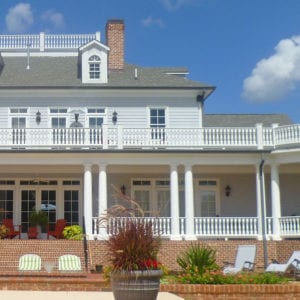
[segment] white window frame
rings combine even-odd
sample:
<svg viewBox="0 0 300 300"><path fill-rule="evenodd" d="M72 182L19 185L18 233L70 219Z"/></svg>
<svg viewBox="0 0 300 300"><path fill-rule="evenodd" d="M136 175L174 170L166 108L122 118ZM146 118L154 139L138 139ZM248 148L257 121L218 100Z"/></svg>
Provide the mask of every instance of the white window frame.
<svg viewBox="0 0 300 300"><path fill-rule="evenodd" d="M93 80L95 80L99 81L101 77L101 60L100 56L93 54L95 55L91 55L88 60L88 64L89 80L95 81ZM94 70L91 70L91 67L94 66ZM90 75L94 74L93 75L93 76Z"/></svg>
<svg viewBox="0 0 300 300"><path fill-rule="evenodd" d="M195 181L195 194L194 201L200 200L201 192L202 191L214 191L216 199L215 200L216 211L215 212L215 216L219 216L220 214L220 184L219 179L213 178L196 178ZM207 182L211 181L215 181L216 183L216 185L200 185L200 181L207 181ZM196 214L196 203L194 203L195 207L195 216ZM200 206L202 205L200 204L199 204ZM202 216L202 211L201 214Z"/></svg>
<svg viewBox="0 0 300 300"><path fill-rule="evenodd" d="M50 107L49 110L49 128L53 128L52 125L52 119L55 118L64 118L66 121L66 125L64 128L68 128L70 125L70 117L68 111L70 110L66 107ZM59 110L56 112L51 112L51 110ZM59 128L63 128L64 127L57 127Z"/></svg>
<svg viewBox="0 0 300 300"><path fill-rule="evenodd" d="M152 107L147 107L147 119L148 127L153 128L167 128L168 126L168 117L169 111L168 107L162 106L150 106ZM151 110L154 110L152 109L157 109L157 110L161 109L165 111L165 122L164 127L151 127Z"/></svg>
<svg viewBox="0 0 300 300"><path fill-rule="evenodd" d="M13 118L19 118L17 119L24 118L25 118L25 127L21 127L23 128L27 128L28 126L29 113L29 109L26 107L9 107L9 113L8 124L8 128L13 128L12 123ZM19 110L16 112L11 112L11 110ZM26 112L20 112L20 110L26 110Z"/></svg>
<svg viewBox="0 0 300 300"><path fill-rule="evenodd" d="M86 119L86 128L90 128L90 118L102 118L103 120L102 126L104 124L106 124L107 116L107 109L102 107L89 107L87 108ZM95 110L95 112L89 112L89 110ZM97 128L102 128L100 127L94 127ZM101 111L104 110L104 112Z"/></svg>

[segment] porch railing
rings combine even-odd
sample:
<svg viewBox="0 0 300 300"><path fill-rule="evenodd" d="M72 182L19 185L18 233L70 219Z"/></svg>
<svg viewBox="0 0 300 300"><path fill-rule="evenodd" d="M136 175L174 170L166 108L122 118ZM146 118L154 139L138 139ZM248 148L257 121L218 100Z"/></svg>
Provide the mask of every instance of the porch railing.
<svg viewBox="0 0 300 300"><path fill-rule="evenodd" d="M258 223L259 221L257 217L198 217L194 219L194 235L199 238L203 237L212 238L258 238L260 234ZM160 234L163 237L168 238L172 236L171 223L171 217L147 217L145 218L130 218L133 222L142 222L151 223L153 227L153 231ZM116 232L119 225L125 224L125 222L128 218L110 218L104 226L104 223L99 224L99 219L95 217L93 220L93 230L92 235L99 238L102 234L109 235ZM279 220L281 237L300 237L300 216L294 216L290 217L281 217ZM273 234L273 217L266 217L266 230L267 238L271 238ZM186 234L186 218L179 218L179 231L183 239Z"/></svg>
<svg viewBox="0 0 300 300"><path fill-rule="evenodd" d="M272 149L285 146L292 147L298 147L300 144L300 125L287 126L272 128L264 128L260 127L254 128L124 128L121 126L115 126L111 127L104 125L99 128L40 128L0 129L0 148L15 148L19 147L27 149L36 148L43 148L62 147L66 149L79 147L84 148L96 147L106 149L121 149L136 148L145 149L149 148L154 149L235 149Z"/></svg>
<svg viewBox="0 0 300 300"><path fill-rule="evenodd" d="M204 217L194 218L195 228L195 232L196 236L211 237L254 237L258 235L258 223L257 225L258 219L255 217L218 217L214 218Z"/></svg>

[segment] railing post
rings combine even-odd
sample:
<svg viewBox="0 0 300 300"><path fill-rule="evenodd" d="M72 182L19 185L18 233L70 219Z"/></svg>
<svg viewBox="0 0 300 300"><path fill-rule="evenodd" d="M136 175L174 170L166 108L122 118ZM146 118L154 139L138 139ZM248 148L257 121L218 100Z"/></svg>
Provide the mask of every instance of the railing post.
<svg viewBox="0 0 300 300"><path fill-rule="evenodd" d="M264 148L263 139L263 124L261 123L257 123L256 126L256 135L257 145L257 149L260 150Z"/></svg>
<svg viewBox="0 0 300 300"><path fill-rule="evenodd" d="M277 124L272 124L272 132L273 144L273 148L276 148L277 143L276 132L276 128L280 125L276 123Z"/></svg>
<svg viewBox="0 0 300 300"><path fill-rule="evenodd" d="M95 35L95 39L98 41L100 41L100 31L97 31Z"/></svg>
<svg viewBox="0 0 300 300"><path fill-rule="evenodd" d="M103 149L108 149L108 129L107 125L102 125L102 137L103 145Z"/></svg>
<svg viewBox="0 0 300 300"><path fill-rule="evenodd" d="M45 34L44 32L40 32L40 50L42 53L45 49Z"/></svg>
<svg viewBox="0 0 300 300"><path fill-rule="evenodd" d="M118 149L123 149L123 127L119 125L117 128L117 145Z"/></svg>

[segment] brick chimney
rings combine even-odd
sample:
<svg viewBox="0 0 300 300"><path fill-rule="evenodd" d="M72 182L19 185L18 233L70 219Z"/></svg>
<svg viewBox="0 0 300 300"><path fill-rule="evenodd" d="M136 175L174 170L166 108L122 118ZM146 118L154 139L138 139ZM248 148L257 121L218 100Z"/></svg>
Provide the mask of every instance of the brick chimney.
<svg viewBox="0 0 300 300"><path fill-rule="evenodd" d="M107 24L106 25L106 41L107 45L110 49L108 57L108 69L111 70L122 70L124 67L124 30L125 26L123 20L108 20Z"/></svg>

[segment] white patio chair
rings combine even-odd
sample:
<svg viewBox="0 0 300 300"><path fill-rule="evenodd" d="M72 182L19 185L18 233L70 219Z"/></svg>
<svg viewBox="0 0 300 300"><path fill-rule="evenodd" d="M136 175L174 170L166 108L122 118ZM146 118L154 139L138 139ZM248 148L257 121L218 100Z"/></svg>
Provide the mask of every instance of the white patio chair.
<svg viewBox="0 0 300 300"><path fill-rule="evenodd" d="M65 272L63 271L69 271L73 272L80 271L82 270L81 266L81 262L79 257L75 255L67 254L59 257L59 267L58 265L59 271Z"/></svg>
<svg viewBox="0 0 300 300"><path fill-rule="evenodd" d="M223 270L224 274L234 274L243 271L253 271L255 263L254 264L256 253L256 246L254 245L239 245L237 251L236 259L234 265L233 263L225 262L225 266Z"/></svg>
<svg viewBox="0 0 300 300"><path fill-rule="evenodd" d="M41 269L41 258L39 255L33 254L23 254L19 259L19 271L40 271Z"/></svg>
<svg viewBox="0 0 300 300"><path fill-rule="evenodd" d="M288 270L292 270L296 272L300 272L300 251L294 251L288 261L284 264L275 263L271 263L266 269L265 271L268 272L273 272L284 273L288 271Z"/></svg>

